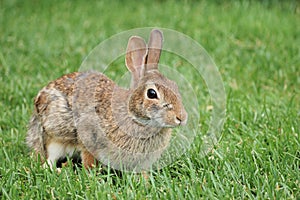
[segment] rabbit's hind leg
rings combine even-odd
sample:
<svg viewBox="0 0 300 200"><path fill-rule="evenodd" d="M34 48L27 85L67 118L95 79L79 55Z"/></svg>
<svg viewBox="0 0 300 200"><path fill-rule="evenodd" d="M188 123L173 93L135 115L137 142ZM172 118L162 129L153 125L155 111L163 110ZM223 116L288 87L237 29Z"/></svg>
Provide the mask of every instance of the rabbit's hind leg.
<svg viewBox="0 0 300 200"><path fill-rule="evenodd" d="M96 167L98 165L98 161L96 159L88 150L84 149L81 151L81 155L82 163L84 167L84 168L89 169Z"/></svg>

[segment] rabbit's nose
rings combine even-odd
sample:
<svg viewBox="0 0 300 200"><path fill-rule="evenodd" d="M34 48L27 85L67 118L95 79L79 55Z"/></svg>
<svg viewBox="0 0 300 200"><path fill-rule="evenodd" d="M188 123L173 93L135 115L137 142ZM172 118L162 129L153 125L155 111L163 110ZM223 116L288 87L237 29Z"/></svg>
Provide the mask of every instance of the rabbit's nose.
<svg viewBox="0 0 300 200"><path fill-rule="evenodd" d="M180 116L176 116L176 121L178 124L179 125L186 125L188 117L188 115L186 111L184 109L180 114Z"/></svg>
<svg viewBox="0 0 300 200"><path fill-rule="evenodd" d="M176 115L175 123L179 125L186 125L187 121L187 116L185 115L183 115L179 117L177 116Z"/></svg>
<svg viewBox="0 0 300 200"><path fill-rule="evenodd" d="M187 123L187 115L184 119L184 120L181 121L181 125L186 125Z"/></svg>

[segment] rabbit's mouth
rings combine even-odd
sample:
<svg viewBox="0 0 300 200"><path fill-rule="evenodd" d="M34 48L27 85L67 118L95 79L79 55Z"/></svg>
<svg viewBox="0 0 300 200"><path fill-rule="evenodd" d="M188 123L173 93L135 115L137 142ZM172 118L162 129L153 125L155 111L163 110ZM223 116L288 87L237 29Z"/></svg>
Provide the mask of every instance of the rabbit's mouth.
<svg viewBox="0 0 300 200"><path fill-rule="evenodd" d="M174 108L173 109L173 105L171 109L163 109L160 113L159 111L155 117L154 115L154 119L163 127L173 128L175 127L182 126L186 125L188 116L186 111L182 108L178 109L177 106Z"/></svg>
<svg viewBox="0 0 300 200"><path fill-rule="evenodd" d="M176 117L174 117L174 120L172 122L166 123L163 124L164 127L173 128L180 126L182 126L186 125L186 120L182 121L180 118Z"/></svg>

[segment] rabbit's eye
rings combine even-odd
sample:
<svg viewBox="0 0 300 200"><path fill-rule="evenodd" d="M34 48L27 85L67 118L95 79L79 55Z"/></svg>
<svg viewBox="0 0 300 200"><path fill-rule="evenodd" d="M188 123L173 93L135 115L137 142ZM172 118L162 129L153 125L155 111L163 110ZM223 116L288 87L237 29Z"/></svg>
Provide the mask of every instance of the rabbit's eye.
<svg viewBox="0 0 300 200"><path fill-rule="evenodd" d="M147 92L147 97L151 99L159 98L157 96L157 95L156 91L153 89L148 89Z"/></svg>

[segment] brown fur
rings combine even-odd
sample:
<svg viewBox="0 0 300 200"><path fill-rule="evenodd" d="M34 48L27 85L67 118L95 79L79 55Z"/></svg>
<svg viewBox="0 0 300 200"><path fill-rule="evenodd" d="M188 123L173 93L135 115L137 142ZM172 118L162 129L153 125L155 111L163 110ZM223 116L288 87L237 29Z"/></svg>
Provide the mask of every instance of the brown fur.
<svg viewBox="0 0 300 200"><path fill-rule="evenodd" d="M65 149L62 154L67 154L73 148L81 152L83 165L88 168L94 166L95 160L106 161L113 166L117 166L121 163L128 169L147 169L157 160L168 145L171 135L171 128L186 123L187 114L183 107L177 85L159 73L157 67L157 63L151 63L151 70L147 70L146 60L147 50L143 40L136 36L129 40L126 59L127 68L133 73L131 88L127 90L116 86L114 82L102 74L95 72L76 72L65 75L49 84L41 90L35 99L35 109L29 125L27 136L27 142L36 154L49 159L49 146L54 143ZM151 35L151 42L161 49L162 35L155 30ZM148 99L145 95L148 87L153 87L161 96L157 99ZM160 53L158 50L152 53L155 58L148 57L147 59L154 62L158 62ZM142 49L140 51L130 48Z"/></svg>

